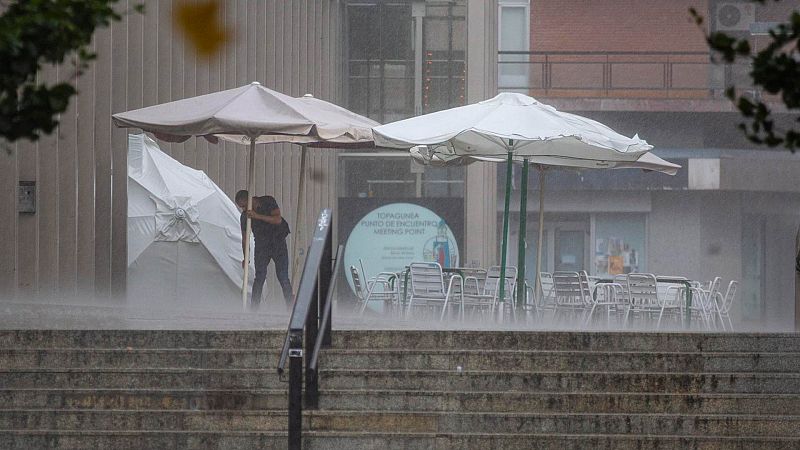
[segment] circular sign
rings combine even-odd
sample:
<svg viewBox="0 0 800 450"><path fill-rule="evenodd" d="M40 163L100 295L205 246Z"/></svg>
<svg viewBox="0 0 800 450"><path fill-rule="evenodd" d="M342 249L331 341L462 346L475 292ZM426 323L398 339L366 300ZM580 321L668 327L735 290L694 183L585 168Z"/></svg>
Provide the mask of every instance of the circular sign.
<svg viewBox="0 0 800 450"><path fill-rule="evenodd" d="M367 281L382 272L400 273L412 262L437 262L443 267L456 267L459 262L459 253L455 238L450 228L442 218L432 211L424 207L409 203L392 203L378 208L365 215L352 230L346 244L344 259L348 282L355 293L350 267L354 265Z"/></svg>

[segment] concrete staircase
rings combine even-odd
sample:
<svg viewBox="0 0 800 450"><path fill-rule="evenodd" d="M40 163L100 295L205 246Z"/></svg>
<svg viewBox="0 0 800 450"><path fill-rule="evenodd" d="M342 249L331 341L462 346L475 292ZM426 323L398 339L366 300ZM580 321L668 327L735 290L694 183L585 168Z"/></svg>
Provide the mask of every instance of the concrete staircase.
<svg viewBox="0 0 800 450"><path fill-rule="evenodd" d="M320 410L304 412L305 448L528 449L532 448L685 449L800 449L800 334L762 334L756 335L447 331L334 331L334 347L322 353ZM225 449L280 448L286 447L286 386L274 370L284 333L277 331L0 331L0 449L154 448L202 448Z"/></svg>

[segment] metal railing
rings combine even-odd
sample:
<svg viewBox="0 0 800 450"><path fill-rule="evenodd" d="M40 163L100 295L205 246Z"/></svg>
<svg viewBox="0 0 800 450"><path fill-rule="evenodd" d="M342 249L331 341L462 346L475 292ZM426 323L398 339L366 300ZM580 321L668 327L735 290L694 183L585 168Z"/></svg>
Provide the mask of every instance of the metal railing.
<svg viewBox="0 0 800 450"><path fill-rule="evenodd" d="M311 245L308 250L282 351L279 360L277 370L282 379L288 359L289 369L288 377L289 387L288 416L288 449L298 449L302 448L302 412L304 404L303 386L305 383L305 408L318 409L319 395L317 365L320 349L331 345L331 314L333 294L335 287L334 275L338 269L343 253L341 245L337 250L336 260L333 268L331 209L322 209L315 226ZM303 359L307 370L303 371ZM325 302L320 306L320 299Z"/></svg>
<svg viewBox="0 0 800 450"><path fill-rule="evenodd" d="M748 75L750 64L713 64L709 52L584 52L498 51L498 87L500 91L526 91L532 94L554 97L686 98L709 99L724 98L724 89L729 85L751 86Z"/></svg>

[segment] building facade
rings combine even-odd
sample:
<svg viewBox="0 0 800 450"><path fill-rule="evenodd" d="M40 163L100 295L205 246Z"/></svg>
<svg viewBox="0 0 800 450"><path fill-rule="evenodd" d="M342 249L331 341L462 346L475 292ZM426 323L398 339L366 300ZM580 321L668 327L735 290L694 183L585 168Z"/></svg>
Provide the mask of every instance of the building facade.
<svg viewBox="0 0 800 450"><path fill-rule="evenodd" d="M762 95L748 86L747 64L714 65L702 32L692 20L688 9L693 6L706 20L708 27L750 40L754 49L765 45L765 33L776 22L785 21L796 5L782 4L757 5L753 2L731 0L631 1L572 1L500 0L499 90L524 92L558 108L591 117L628 136L637 133L655 146L655 153L684 167L676 177L637 173L549 173L543 259L545 270L586 270L598 277L634 271L683 276L699 280L740 280L736 314L745 326L791 328L794 321L794 241L800 221L800 159L787 151L762 149L747 142L736 127L741 118L722 93L732 83L748 95ZM535 245L538 203L529 204L528 237ZM791 119L776 101L778 123ZM516 263L516 248L511 253L508 263ZM529 186L536 187L535 174ZM529 265L536 258L528 254Z"/></svg>
<svg viewBox="0 0 800 450"><path fill-rule="evenodd" d="M97 32L91 47L99 57L77 78L71 65L44 68L40 76L45 82L73 79L79 92L66 111L56 132L34 143L20 142L0 155L0 289L1 299L116 298L125 297L127 204L126 197L126 158L128 130L115 128L110 119L115 113L239 86L255 81L292 96L311 94L385 122L427 111L491 97L496 91L496 1L454 1L236 0L221 2L220 19L234 38L212 59L199 58L172 25L174 1L147 0L144 14L128 12L123 20ZM363 192L379 195L389 184L351 181L357 158L332 149L309 149L305 200L300 222L294 225L300 264L308 233L304 226L323 206L336 209L339 198ZM468 231L463 238L470 245L465 254L482 263L494 257L494 241L485 237L482 229L494 230L494 197L484 195L483 188L493 189L494 172L483 167L462 171L424 174L422 195L470 199L464 211L484 221L479 232ZM188 166L205 171L229 196L246 185L246 148L228 143L215 145L198 138L179 144L160 143L165 152ZM287 217L293 217L298 204L299 148L286 145L260 146L256 154L256 195L274 194ZM379 158L357 175L378 180L387 172L385 161ZM122 1L121 9L129 11L128 2ZM408 159L397 167L410 168ZM416 189L398 196L417 195Z"/></svg>
<svg viewBox="0 0 800 450"><path fill-rule="evenodd" d="M756 149L735 129L739 116L721 93L731 81L746 89L747 67L714 65L701 32L691 20L688 9L694 6L713 28L748 37L757 48L770 24L786 18L793 6L783 1L767 8L736 0L618 1L457 0L453 1L370 0L222 1L221 19L235 37L213 59L200 59L172 26L173 2L149 0L142 15L132 13L96 34L92 47L99 57L75 82L79 93L63 116L57 132L34 143L21 142L0 156L0 292L2 299L94 297L124 297L126 272L126 134L133 131L112 127L110 116L114 113L257 82L290 95L312 94L384 123L492 97L498 90L523 92L560 109L592 117L627 135L638 133L656 147L656 153L685 167L676 177L628 172L548 172L543 267L547 270L586 270L597 276L638 270L707 280L715 276L742 281L737 314L743 322L789 326L793 310L793 244L800 216L800 161L787 152ZM484 267L498 262L503 166L476 163L465 168L428 168L416 166L401 152L310 149L305 200L300 222L293 227L298 239L297 262L301 263L308 233L304 227L322 206L336 210L337 239L345 244L357 220L389 204L413 204L434 212L450 229L461 265ZM245 185L245 149L233 144L216 145L193 139L181 144L162 144L162 148L183 163L206 172L229 196ZM299 151L287 145L270 145L257 149L256 194L273 193L287 217L293 217L298 204ZM528 248L536 248L538 196L532 193L528 207ZM73 79L74 68L67 66L43 69L42 80ZM519 210L512 211L512 242L518 232ZM508 263L517 264L516 245L511 245ZM33 212L25 202L26 191L36 198ZM527 267L535 267L533 251L526 252ZM533 173L529 185L533 192L538 184Z"/></svg>

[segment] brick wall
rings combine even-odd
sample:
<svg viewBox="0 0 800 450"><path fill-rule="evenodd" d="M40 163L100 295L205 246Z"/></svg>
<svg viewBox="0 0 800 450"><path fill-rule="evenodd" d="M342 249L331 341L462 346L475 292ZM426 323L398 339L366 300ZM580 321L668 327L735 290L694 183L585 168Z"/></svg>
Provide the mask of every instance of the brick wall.
<svg viewBox="0 0 800 450"><path fill-rule="evenodd" d="M548 1L531 0L531 51L664 51L675 52L708 50L702 33L692 21L688 10L691 5L701 12L708 11L708 0L570 0Z"/></svg>

